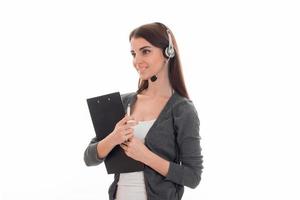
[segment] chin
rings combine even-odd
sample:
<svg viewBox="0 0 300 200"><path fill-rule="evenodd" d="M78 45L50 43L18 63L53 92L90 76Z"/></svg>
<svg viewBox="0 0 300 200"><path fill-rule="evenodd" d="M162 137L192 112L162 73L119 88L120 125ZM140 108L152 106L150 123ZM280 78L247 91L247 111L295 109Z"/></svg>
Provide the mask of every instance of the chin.
<svg viewBox="0 0 300 200"><path fill-rule="evenodd" d="M144 80L148 80L152 77L146 76L140 76L140 79Z"/></svg>

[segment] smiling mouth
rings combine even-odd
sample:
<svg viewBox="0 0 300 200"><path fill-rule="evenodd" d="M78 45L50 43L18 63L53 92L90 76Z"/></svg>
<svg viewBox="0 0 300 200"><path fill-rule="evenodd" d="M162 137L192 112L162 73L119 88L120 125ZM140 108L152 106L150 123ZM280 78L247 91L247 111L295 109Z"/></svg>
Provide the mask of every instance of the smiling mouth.
<svg viewBox="0 0 300 200"><path fill-rule="evenodd" d="M138 69L138 72L141 73L142 73L147 70L147 67L143 68Z"/></svg>

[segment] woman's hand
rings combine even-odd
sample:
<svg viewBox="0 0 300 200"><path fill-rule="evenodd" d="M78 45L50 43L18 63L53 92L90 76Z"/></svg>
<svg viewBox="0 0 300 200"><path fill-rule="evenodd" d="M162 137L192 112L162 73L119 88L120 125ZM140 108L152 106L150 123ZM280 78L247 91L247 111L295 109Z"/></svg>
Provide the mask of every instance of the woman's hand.
<svg viewBox="0 0 300 200"><path fill-rule="evenodd" d="M143 163L145 163L145 159L147 156L150 150L146 147L142 141L137 138L133 136L132 138L120 145L124 150L126 155L134 159L135 160L139 161Z"/></svg>
<svg viewBox="0 0 300 200"><path fill-rule="evenodd" d="M133 136L130 140L120 145L124 150L126 155L134 159L135 160L139 161L150 167L162 175L166 177L168 173L170 164L170 162L166 160L154 153L145 146L144 143L137 138Z"/></svg>
<svg viewBox="0 0 300 200"><path fill-rule="evenodd" d="M111 137L111 140L114 145L115 146L125 142L126 141L133 137L133 128L131 128L131 127L136 125L138 122L134 120L134 118L130 116L126 115L124 118L117 123L113 131L109 136Z"/></svg>

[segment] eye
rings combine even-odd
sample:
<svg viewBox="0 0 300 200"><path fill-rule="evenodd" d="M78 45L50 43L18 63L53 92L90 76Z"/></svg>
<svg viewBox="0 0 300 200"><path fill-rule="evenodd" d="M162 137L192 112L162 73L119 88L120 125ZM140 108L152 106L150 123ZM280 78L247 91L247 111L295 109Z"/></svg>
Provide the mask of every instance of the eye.
<svg viewBox="0 0 300 200"><path fill-rule="evenodd" d="M131 54L134 58L136 54L133 52L131 52Z"/></svg>
<svg viewBox="0 0 300 200"><path fill-rule="evenodd" d="M142 52L144 55L150 53L151 51L147 49L144 49Z"/></svg>

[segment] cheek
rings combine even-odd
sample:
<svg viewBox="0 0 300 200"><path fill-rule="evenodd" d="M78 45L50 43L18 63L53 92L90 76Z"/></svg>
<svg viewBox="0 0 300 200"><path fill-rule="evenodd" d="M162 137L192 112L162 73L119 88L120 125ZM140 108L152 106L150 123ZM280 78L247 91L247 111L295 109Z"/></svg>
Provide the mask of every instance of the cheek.
<svg viewBox="0 0 300 200"><path fill-rule="evenodd" d="M132 62L132 66L133 66L136 71L137 69L136 64L133 60Z"/></svg>

